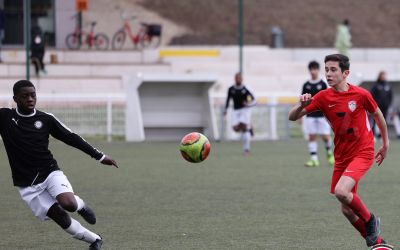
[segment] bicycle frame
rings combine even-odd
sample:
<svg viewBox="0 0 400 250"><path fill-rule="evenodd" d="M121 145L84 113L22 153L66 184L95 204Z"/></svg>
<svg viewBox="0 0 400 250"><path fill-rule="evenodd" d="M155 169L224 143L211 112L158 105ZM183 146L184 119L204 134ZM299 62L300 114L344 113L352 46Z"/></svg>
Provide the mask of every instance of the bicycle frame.
<svg viewBox="0 0 400 250"><path fill-rule="evenodd" d="M124 20L124 24L122 29L128 34L128 36L131 40L133 44L137 45L140 41L146 34L146 30L142 24L138 32L135 35L132 31L132 29L128 20Z"/></svg>
<svg viewBox="0 0 400 250"><path fill-rule="evenodd" d="M91 25L90 31L89 32L83 31L85 30L78 28L80 27L76 27L73 33L79 40L80 45L85 44L86 44L90 47L92 47L94 44L95 33L94 32L94 28L96 24L92 22L90 25ZM84 37L85 39L83 40L82 38Z"/></svg>

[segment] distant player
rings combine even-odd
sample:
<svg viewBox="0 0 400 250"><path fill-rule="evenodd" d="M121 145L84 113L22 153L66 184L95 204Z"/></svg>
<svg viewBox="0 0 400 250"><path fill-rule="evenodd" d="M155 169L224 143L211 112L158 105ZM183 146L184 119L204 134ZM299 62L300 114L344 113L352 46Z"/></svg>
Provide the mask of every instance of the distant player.
<svg viewBox="0 0 400 250"><path fill-rule="evenodd" d="M332 88L321 91L313 97L308 93L300 96L299 104L295 105L289 113L289 119L294 121L309 113L319 110L323 112L333 128L335 149L334 151L335 163L332 176L331 191L341 203L342 212L349 221L360 233L365 238L367 246L385 243L380 235L380 219L369 211L357 193L357 184L374 163L374 139L368 118L367 112L371 114L378 126L382 136L382 145L375 156L376 163L380 166L385 158L389 148L389 142L386 123L382 113L368 91L356 86L347 83L347 78L349 74L350 63L348 57L340 54L333 54L325 57L325 72L328 83Z"/></svg>
<svg viewBox="0 0 400 250"><path fill-rule="evenodd" d="M329 165L334 165L334 157L332 151L332 142L330 134L331 130L330 126L321 111L317 111L308 114L304 120L304 125L306 133L308 136L308 147L310 155L310 160L305 163L305 166L310 167L316 167L320 165L317 152L318 150L317 135L320 135L325 144L326 154ZM304 84L302 90L302 94L309 93L313 96L317 94L321 90L327 89L327 84L321 79L320 74L320 67L319 63L315 61L311 61L308 66L308 68L310 73L311 79Z"/></svg>
<svg viewBox="0 0 400 250"><path fill-rule="evenodd" d="M373 86L370 91L372 96L376 102L378 106L382 112L385 119L389 119L388 118L389 109L392 104L393 96L393 92L391 87L387 81L386 78L386 72L384 71L380 71L376 82ZM373 130L374 134L376 131L376 127L374 122L373 126ZM378 138L379 134L375 134L377 135Z"/></svg>
<svg viewBox="0 0 400 250"><path fill-rule="evenodd" d="M226 104L224 114L225 116L229 107L230 99L233 99L234 107L232 117L233 131L241 133L241 138L243 142L243 148L245 156L250 154L250 141L253 134L253 130L251 124L251 109L256 103L254 95L246 88L242 82L243 81L241 73L237 73L235 76L235 84L228 89L228 95L226 100Z"/></svg>
<svg viewBox="0 0 400 250"><path fill-rule="evenodd" d="M90 243L89 249L100 250L103 242L99 235L88 230L66 212L76 212L80 215L90 224L96 224L96 218L93 211L81 198L74 194L72 187L67 178L61 170L49 149L49 135L86 153L103 164L117 167L117 163L110 157L97 150L63 124L52 114L40 111L35 109L36 101L36 91L34 86L29 80L20 80L13 85L13 98L17 105L16 109L0 108L0 132L8 157L14 185L17 187L22 198L31 209L34 215L43 221L50 218L74 238Z"/></svg>

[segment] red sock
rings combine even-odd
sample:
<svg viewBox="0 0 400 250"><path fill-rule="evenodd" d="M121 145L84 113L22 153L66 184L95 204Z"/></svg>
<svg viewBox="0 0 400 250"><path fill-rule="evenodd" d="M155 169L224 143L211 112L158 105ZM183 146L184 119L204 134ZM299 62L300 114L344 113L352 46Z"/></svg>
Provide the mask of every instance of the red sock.
<svg viewBox="0 0 400 250"><path fill-rule="evenodd" d="M371 217L371 214L365 205L360 198L356 193L353 193L353 198L350 204L347 205L357 214L358 218L359 216L364 222L368 222Z"/></svg>
<svg viewBox="0 0 400 250"><path fill-rule="evenodd" d="M365 222L361 219L359 218L356 222L352 223L352 224L360 233L363 238L367 237L366 236L366 229Z"/></svg>
<svg viewBox="0 0 400 250"><path fill-rule="evenodd" d="M355 222L351 224L355 227L353 228L355 228L359 231L362 237L364 238L366 237L366 233L365 222L361 219L360 218ZM375 244L380 244L382 243L382 239L381 236L378 236L377 241L376 240Z"/></svg>

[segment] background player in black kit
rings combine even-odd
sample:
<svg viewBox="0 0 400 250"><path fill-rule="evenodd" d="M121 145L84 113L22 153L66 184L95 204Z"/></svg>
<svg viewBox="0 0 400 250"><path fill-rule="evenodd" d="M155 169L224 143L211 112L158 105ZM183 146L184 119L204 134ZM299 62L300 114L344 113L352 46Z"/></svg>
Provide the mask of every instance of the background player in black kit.
<svg viewBox="0 0 400 250"><path fill-rule="evenodd" d="M230 99L232 99L234 104L234 108L232 116L232 120L233 130L241 133L241 137L243 141L243 146L244 154L247 155L250 153L250 142L251 136L253 132L251 125L251 107L255 105L256 101L254 95L242 83L243 79L241 73L237 73L235 76L235 84L228 89L228 92L224 114L225 116L229 107Z"/></svg>
<svg viewBox="0 0 400 250"><path fill-rule="evenodd" d="M36 91L34 86L29 80L20 80L13 85L13 98L17 105L16 109L0 108L0 131L10 164L14 186L18 188L21 196L31 209L34 215L43 221L50 218L75 238L90 243L89 249L101 249L103 241L99 235L88 230L66 212L77 212L90 224L96 224L96 218L93 211L81 198L74 194L72 187L67 178L59 168L56 161L48 148L50 135L59 140L84 152L104 164L118 167L116 162L110 157L102 153L93 147L78 135L74 133L50 113L46 113L35 109L36 101Z"/></svg>
<svg viewBox="0 0 400 250"><path fill-rule="evenodd" d="M305 166L310 167L316 167L320 165L317 152L318 152L317 135L320 135L325 144L326 152L327 159L329 164L333 166L334 162L334 158L332 150L332 140L330 135L331 129L329 124L326 120L322 112L317 111L306 115L303 126L304 124L305 132L308 137L308 147L310 155L310 159L305 163ZM321 79L319 69L320 71L320 66L318 62L314 61L311 61L308 66L309 71L311 79L304 84L302 90L302 94L310 93L313 96L322 90L327 89L327 84Z"/></svg>
<svg viewBox="0 0 400 250"><path fill-rule="evenodd" d="M371 89L370 92L375 101L376 101L379 108L381 111L386 121L388 117L389 108L391 107L393 98L393 92L391 87L387 81L386 76L386 72L384 71L380 71L376 82ZM376 123L372 120L373 128L373 133L378 137L380 136L379 131L376 127Z"/></svg>

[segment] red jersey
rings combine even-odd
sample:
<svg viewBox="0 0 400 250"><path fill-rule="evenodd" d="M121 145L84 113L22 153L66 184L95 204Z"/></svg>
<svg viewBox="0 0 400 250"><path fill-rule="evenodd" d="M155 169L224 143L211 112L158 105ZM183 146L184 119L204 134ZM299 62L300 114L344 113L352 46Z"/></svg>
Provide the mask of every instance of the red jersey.
<svg viewBox="0 0 400 250"><path fill-rule="evenodd" d="M318 110L322 111L332 127L334 134L334 142L335 148L334 152L336 165L340 166L345 161L356 156L360 156L373 157L374 153L374 139L368 117L367 112L372 113L376 113L377 105L370 93L366 89L349 84L349 91L342 92L338 92L331 88L321 91L314 96L311 103L304 109L309 113Z"/></svg>

